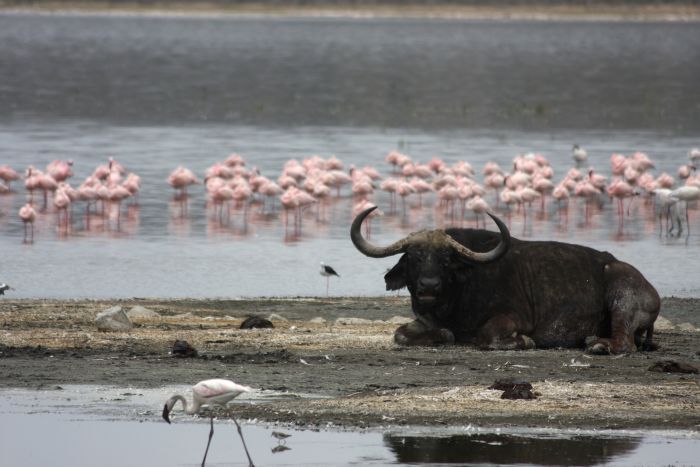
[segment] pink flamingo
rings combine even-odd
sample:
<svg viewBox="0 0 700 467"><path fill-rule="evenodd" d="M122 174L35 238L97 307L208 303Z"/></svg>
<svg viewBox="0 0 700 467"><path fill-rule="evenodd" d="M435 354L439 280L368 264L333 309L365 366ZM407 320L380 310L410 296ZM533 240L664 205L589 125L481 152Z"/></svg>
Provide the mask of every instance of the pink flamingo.
<svg viewBox="0 0 700 467"><path fill-rule="evenodd" d="M479 228L479 219L481 218L485 229L485 214L489 209L489 205L484 199L477 195L468 201L466 204L467 209L469 209L475 214L476 222L476 227Z"/></svg>
<svg viewBox="0 0 700 467"><path fill-rule="evenodd" d="M91 185L87 180L79 186L78 190L78 199L85 202L85 209L86 229L90 231L90 204L98 199L98 195L95 186Z"/></svg>
<svg viewBox="0 0 700 467"><path fill-rule="evenodd" d="M375 204L366 199L358 201L353 207L352 214L353 219L360 213L370 208L375 206ZM368 218L376 217L385 215L382 210L376 209L369 214ZM370 238L371 234L371 222L365 222L365 236Z"/></svg>
<svg viewBox="0 0 700 467"><path fill-rule="evenodd" d="M624 199L634 196L636 193L632 185L621 179L615 179L606 189L606 191L611 198L615 198L617 200L619 223L620 228L622 228L624 224ZM628 207L628 216L629 214L629 205Z"/></svg>
<svg viewBox="0 0 700 467"><path fill-rule="evenodd" d="M67 235L68 231L69 221L69 216L68 209L71 204L71 201L69 196L65 189L56 190L53 202L55 207L57 210L58 221L58 225L59 229L63 228L63 234ZM63 216L60 214L63 213Z"/></svg>
<svg viewBox="0 0 700 467"><path fill-rule="evenodd" d="M168 184L173 188L178 191L180 196L186 196L188 187L195 184L201 183L190 169L188 169L182 166L178 166L175 170L172 171L167 180Z"/></svg>
<svg viewBox="0 0 700 467"><path fill-rule="evenodd" d="M18 172L6 165L2 165L4 166L0 166L0 178L4 181L7 186L9 191L11 188L11 182L14 181L19 180L21 177Z"/></svg>
<svg viewBox="0 0 700 467"><path fill-rule="evenodd" d="M585 209L584 214L585 222L588 223L589 219L589 206L590 200L598 196L600 192L596 187L587 180L582 180L575 185L574 194L578 197L585 198Z"/></svg>
<svg viewBox="0 0 700 467"><path fill-rule="evenodd" d="M343 163L334 155L327 159L324 163L324 168L327 170L342 170L343 168Z"/></svg>
<svg viewBox="0 0 700 467"><path fill-rule="evenodd" d="M24 182L25 188L29 193L30 202L33 202L34 189L35 190L40 188L40 171L36 170L33 166L29 166L27 169L25 180Z"/></svg>
<svg viewBox="0 0 700 467"><path fill-rule="evenodd" d="M405 180L398 181L396 192L402 199L402 211L405 216L406 213L406 197L415 192L415 190L411 184L411 183Z"/></svg>
<svg viewBox="0 0 700 467"><path fill-rule="evenodd" d="M540 194L541 202L541 211L544 211L546 197L549 192L553 190L554 184L549 179L539 175L535 175L533 182L533 188Z"/></svg>
<svg viewBox="0 0 700 467"><path fill-rule="evenodd" d="M459 197L459 190L456 186L450 185L446 185L437 191L437 195L440 200L441 204L445 205L445 212L446 216L450 214L451 222L454 222L455 215L455 211L454 206L455 202Z"/></svg>
<svg viewBox="0 0 700 467"><path fill-rule="evenodd" d="M354 195L361 197L366 197L370 195L374 192L374 187L372 182L369 177L363 177L353 183L351 189Z"/></svg>
<svg viewBox="0 0 700 467"><path fill-rule="evenodd" d="M390 198L390 210L393 212L396 208L396 193L398 186L399 180L395 178L387 178L380 183L380 189L388 193Z"/></svg>
<svg viewBox="0 0 700 467"><path fill-rule="evenodd" d="M236 153L232 153L225 159L223 163L227 166L230 167L240 167L245 166L245 161L243 157Z"/></svg>
<svg viewBox="0 0 700 467"><path fill-rule="evenodd" d="M117 210L117 229L120 230L121 205L122 201L132 196L128 189L121 185L117 185L109 188L109 201L116 204Z"/></svg>
<svg viewBox="0 0 700 467"><path fill-rule="evenodd" d="M445 168L445 164L442 159L441 159L437 157L433 157L427 164L434 173L439 173Z"/></svg>
<svg viewBox="0 0 700 467"><path fill-rule="evenodd" d="M73 176L72 168L73 162L72 160L65 161L59 160L55 160L50 163L46 166L46 171L52 178L58 182L63 182L72 176Z"/></svg>
<svg viewBox="0 0 700 467"><path fill-rule="evenodd" d="M687 179L691 176L693 171L696 170L695 166L691 164L685 164L680 166L677 172L678 177L682 180L686 180Z"/></svg>
<svg viewBox="0 0 700 467"><path fill-rule="evenodd" d="M415 178L411 179L410 183L414 191L418 193L419 199L419 207L423 206L422 205L422 198L423 194L428 193L434 191L433 186L429 183L423 179L415 177Z"/></svg>
<svg viewBox="0 0 700 467"><path fill-rule="evenodd" d="M385 158L386 162L393 166L395 172L400 168L407 163L410 162L410 157L397 151L390 151Z"/></svg>
<svg viewBox="0 0 700 467"><path fill-rule="evenodd" d="M141 184L141 180L140 176L133 173L129 173L126 178L122 184L129 192L132 200L136 199L140 190Z"/></svg>
<svg viewBox="0 0 700 467"><path fill-rule="evenodd" d="M180 203L180 216L186 216L188 208L187 203L188 199L187 188L192 185L201 183L190 169L188 169L182 166L178 166L175 170L172 171L168 177L167 182L176 192L174 199Z"/></svg>
<svg viewBox="0 0 700 467"><path fill-rule="evenodd" d="M275 197L279 196L283 191L281 187L271 180L267 180L258 187L258 193L267 198L272 200L272 209L274 212L275 206ZM263 210L265 206L265 200L263 200Z"/></svg>
<svg viewBox="0 0 700 467"><path fill-rule="evenodd" d="M34 222L36 218L36 212L33 207L31 203L27 203L19 209L19 216L23 223L24 227L24 243L33 243L34 239ZM27 240L28 224L31 234L29 242Z"/></svg>
<svg viewBox="0 0 700 467"><path fill-rule="evenodd" d="M656 182L659 187L664 188L671 188L675 185L675 181L672 176L671 176L665 172L661 173L656 179Z"/></svg>
<svg viewBox="0 0 700 467"><path fill-rule="evenodd" d="M610 162L613 175L622 176L628 164L627 158L623 154L615 153L611 155Z"/></svg>

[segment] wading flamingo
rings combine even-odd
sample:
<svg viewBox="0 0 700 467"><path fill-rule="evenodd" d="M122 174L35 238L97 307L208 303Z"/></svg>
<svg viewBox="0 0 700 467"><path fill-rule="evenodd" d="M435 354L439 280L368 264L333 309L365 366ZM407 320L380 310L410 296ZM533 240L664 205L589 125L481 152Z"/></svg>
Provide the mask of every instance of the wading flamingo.
<svg viewBox="0 0 700 467"><path fill-rule="evenodd" d="M225 406L228 402L241 394L252 390L250 387L237 384L232 381L224 379L210 379L199 382L192 387L193 395L193 404L189 406L184 396L178 394L174 395L165 403L162 415L166 422L171 423L169 415L175 405L178 401L182 402L183 410L189 415L197 414L202 405L218 405ZM241 427L233 416L230 416L235 423L249 461L249 467L255 467L249 453L243 437ZM210 431L207 445L201 465L204 467L208 451L214 430L213 421L214 416L212 412L210 415Z"/></svg>
<svg viewBox="0 0 700 467"><path fill-rule="evenodd" d="M24 243L27 243L27 239L28 223L31 234L29 242L33 244L34 231L34 227L33 227L36 216L36 212L31 203L26 203L19 211L19 216L23 222L24 228Z"/></svg>

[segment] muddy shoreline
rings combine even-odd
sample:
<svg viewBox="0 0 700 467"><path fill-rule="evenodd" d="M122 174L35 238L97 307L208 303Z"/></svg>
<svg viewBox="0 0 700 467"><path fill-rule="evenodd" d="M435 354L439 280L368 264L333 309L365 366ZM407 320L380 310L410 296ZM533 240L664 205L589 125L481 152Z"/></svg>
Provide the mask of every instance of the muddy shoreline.
<svg viewBox="0 0 700 467"><path fill-rule="evenodd" d="M700 430L700 376L696 374L663 373L647 371L654 362L671 359L700 367L700 299L665 298L655 337L659 351L612 357L587 356L580 349L484 352L471 347L404 348L394 345L391 335L402 319L410 318L410 308L406 297L322 298L223 300L0 300L0 387L50 389L70 384L93 384L143 388L193 383L206 378L223 377L283 396L263 403L235 404L237 416L263 421L309 427L344 427L352 429L391 425L472 425L546 427L675 429ZM127 311L137 304L159 314L150 318L134 318L135 327L127 332L98 332L94 324L95 314L117 304ZM501 400L501 392L487 389L497 378L518 377L530 381L539 396L536 400ZM175 339L185 339L199 351L197 358L176 358L168 354ZM252 314L272 319L275 329L239 330L241 321Z"/></svg>

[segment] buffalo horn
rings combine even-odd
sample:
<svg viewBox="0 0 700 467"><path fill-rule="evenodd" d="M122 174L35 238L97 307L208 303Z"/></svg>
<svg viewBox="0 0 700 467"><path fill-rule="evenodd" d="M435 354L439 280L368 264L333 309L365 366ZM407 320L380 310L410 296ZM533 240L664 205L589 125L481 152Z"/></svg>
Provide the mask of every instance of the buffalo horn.
<svg viewBox="0 0 700 467"><path fill-rule="evenodd" d="M448 242L452 247L456 251L467 260L479 263L493 261L501 257L508 250L510 243L510 234L508 229L504 223L498 218L490 213L486 213L492 218L499 228L501 235L499 243L494 249L486 252L475 252L461 244L452 238L448 236Z"/></svg>
<svg viewBox="0 0 700 467"><path fill-rule="evenodd" d="M351 226L351 239L356 248L362 253L369 257L380 258L391 256L404 252L409 244L405 238L394 243L386 247L381 247L374 245L364 238L361 233L361 225L364 220L371 212L378 207L374 206L363 211L355 217Z"/></svg>

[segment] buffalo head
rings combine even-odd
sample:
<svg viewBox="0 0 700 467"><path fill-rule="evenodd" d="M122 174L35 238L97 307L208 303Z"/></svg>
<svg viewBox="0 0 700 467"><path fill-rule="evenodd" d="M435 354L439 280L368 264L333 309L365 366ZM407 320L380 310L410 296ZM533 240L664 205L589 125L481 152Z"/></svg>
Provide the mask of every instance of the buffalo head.
<svg viewBox="0 0 700 467"><path fill-rule="evenodd" d="M386 290L395 290L405 287L410 291L414 312L431 314L436 318L440 318L441 310L446 310L452 296L463 288L455 285L465 282L468 269L475 264L495 261L508 251L511 237L507 228L499 218L489 214L499 228L501 235L499 243L490 251L476 252L459 243L444 230L439 229L418 231L386 247L375 246L362 236L360 227L363 221L376 207L372 207L360 213L354 220L351 227L351 239L356 248L365 255L376 258L380 258L403 253L401 259L385 276Z"/></svg>

